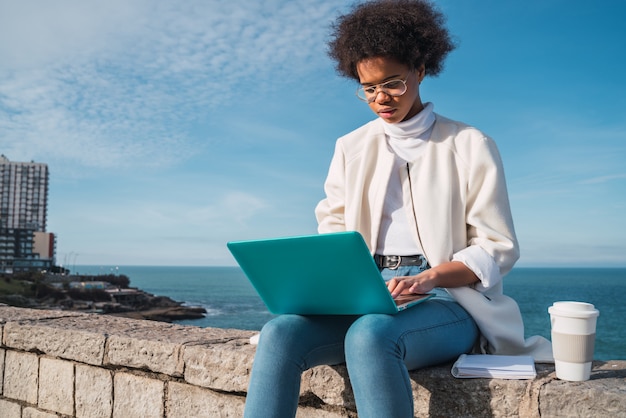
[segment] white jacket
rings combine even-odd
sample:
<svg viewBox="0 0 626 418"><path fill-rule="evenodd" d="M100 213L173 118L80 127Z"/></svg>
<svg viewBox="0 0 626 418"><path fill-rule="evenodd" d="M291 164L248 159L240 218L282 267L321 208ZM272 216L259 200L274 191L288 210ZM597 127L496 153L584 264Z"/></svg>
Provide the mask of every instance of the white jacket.
<svg viewBox="0 0 626 418"><path fill-rule="evenodd" d="M553 361L550 342L540 336L524 340L524 327L519 308L514 300L503 295L501 277L510 271L520 255L513 225L501 158L493 140L474 128L437 115L431 136L418 160L411 162L401 174L407 200L406 205L412 230L431 266L436 266L465 253L475 257L459 257L465 260L481 256L490 261L482 266L468 265L481 279L481 284L446 289L474 318L481 332L480 351L495 354L532 354L536 361ZM338 139L325 185L326 198L319 203L315 211L321 233L349 230L360 231L372 252L376 249L387 185L394 165L395 155L388 147L381 119L377 119Z"/></svg>

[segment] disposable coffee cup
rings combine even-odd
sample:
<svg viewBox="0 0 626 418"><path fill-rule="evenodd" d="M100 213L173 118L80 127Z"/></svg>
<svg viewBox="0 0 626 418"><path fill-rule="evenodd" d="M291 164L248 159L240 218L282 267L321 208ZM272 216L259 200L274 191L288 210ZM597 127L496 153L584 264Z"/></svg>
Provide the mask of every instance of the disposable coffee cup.
<svg viewBox="0 0 626 418"><path fill-rule="evenodd" d="M551 320L551 332L553 353L555 361L556 376L560 379L570 381L581 381L588 380L590 376L595 344L596 323L599 312L593 304L581 302L567 301L553 303L548 309Z"/></svg>

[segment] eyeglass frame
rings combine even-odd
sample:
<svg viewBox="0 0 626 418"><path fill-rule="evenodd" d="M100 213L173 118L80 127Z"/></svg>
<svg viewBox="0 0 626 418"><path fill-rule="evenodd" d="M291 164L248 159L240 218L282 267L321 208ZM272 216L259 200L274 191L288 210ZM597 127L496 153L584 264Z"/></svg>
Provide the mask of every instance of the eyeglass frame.
<svg viewBox="0 0 626 418"><path fill-rule="evenodd" d="M366 86L362 86L358 87L355 93L358 99L365 102L369 104L377 99L378 95L381 91L389 96L394 97L399 97L405 94L408 89L407 81L412 71L409 71L406 76L404 80L400 79L394 79L386 81L382 83L377 84L365 87ZM401 82L404 87L404 91L399 94L391 94L382 87L393 82ZM363 95L366 96L365 89L369 89L374 88L375 90L372 97L368 99L367 97L361 97L358 92L363 91Z"/></svg>

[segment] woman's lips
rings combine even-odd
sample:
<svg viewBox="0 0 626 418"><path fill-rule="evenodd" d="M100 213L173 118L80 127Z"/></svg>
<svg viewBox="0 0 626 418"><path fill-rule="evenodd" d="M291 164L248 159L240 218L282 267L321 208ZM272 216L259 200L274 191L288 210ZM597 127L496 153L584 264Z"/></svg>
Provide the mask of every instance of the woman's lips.
<svg viewBox="0 0 626 418"><path fill-rule="evenodd" d="M380 109L378 112L379 116L386 119L391 118L396 111L395 109L391 108L387 108L385 109Z"/></svg>

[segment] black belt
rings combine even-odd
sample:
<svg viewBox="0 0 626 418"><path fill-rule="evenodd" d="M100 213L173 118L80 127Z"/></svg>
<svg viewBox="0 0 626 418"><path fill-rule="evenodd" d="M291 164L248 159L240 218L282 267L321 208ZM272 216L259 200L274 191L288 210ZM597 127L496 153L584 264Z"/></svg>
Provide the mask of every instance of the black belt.
<svg viewBox="0 0 626 418"><path fill-rule="evenodd" d="M396 269L400 266L422 266L426 262L426 258L422 255L402 256L393 256L395 255L388 256L375 254L374 258L376 265L380 268L388 268L392 270Z"/></svg>

